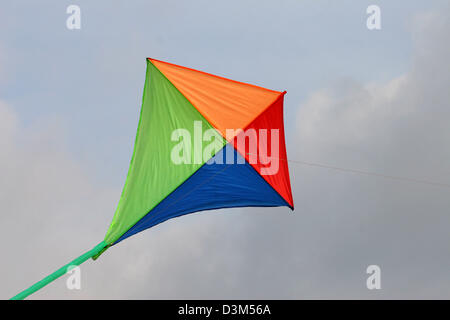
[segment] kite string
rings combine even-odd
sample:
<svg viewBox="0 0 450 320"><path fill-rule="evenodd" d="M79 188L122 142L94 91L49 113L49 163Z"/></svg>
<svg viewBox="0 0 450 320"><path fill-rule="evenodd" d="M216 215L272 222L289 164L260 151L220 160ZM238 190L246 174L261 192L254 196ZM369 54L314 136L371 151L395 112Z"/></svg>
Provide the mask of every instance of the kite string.
<svg viewBox="0 0 450 320"><path fill-rule="evenodd" d="M366 171L357 169L347 168L340 167L317 163L298 160L294 160L272 156L264 156L268 158L273 158L277 159L291 163L322 168L330 169L339 171L344 172L372 176L384 178L394 180L404 181L408 182L424 184L440 187L450 188L450 184L443 183L434 181L400 176L389 175L381 173ZM248 155L255 155L257 154L251 153L245 153Z"/></svg>

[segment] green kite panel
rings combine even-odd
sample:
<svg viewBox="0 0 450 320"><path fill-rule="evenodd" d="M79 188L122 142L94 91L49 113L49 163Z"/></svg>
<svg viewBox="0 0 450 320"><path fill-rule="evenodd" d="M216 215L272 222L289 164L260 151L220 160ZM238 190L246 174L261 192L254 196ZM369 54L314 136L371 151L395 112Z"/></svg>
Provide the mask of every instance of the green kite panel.
<svg viewBox="0 0 450 320"><path fill-rule="evenodd" d="M192 160L188 163L175 164L171 159L171 152L177 142L170 143L173 131L182 128L189 131L194 139L194 121L201 122L203 132L210 128L216 132L217 138L210 140L218 144L213 148L218 151L226 144L226 140L211 126L197 110L151 62L147 60L147 69L140 120L136 137L135 147L125 185L113 219L104 240L108 244L113 243L127 231L168 195L203 165L208 159L197 161ZM192 158L199 153L198 149L194 150L196 143L190 143L190 147Z"/></svg>

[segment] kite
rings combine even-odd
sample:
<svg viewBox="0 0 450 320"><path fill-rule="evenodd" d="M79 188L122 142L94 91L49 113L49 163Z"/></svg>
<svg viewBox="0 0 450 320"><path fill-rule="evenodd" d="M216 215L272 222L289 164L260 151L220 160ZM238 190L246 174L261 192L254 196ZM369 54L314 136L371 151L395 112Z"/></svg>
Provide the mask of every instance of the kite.
<svg viewBox="0 0 450 320"><path fill-rule="evenodd" d="M237 81L154 59L146 58L147 68L140 116L132 158L123 190L112 221L103 241L92 249L11 299L23 299L64 274L71 268L79 265L90 258L97 259L104 251L131 236L172 218L200 211L238 207L289 207L292 211L294 207L290 183L285 143L283 119L283 102L286 91L280 92Z"/></svg>

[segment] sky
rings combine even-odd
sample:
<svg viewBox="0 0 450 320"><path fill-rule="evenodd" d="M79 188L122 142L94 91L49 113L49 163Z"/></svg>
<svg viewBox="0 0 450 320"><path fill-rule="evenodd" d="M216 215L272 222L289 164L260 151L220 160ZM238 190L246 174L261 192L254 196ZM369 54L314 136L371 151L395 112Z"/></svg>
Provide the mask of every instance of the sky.
<svg viewBox="0 0 450 320"><path fill-rule="evenodd" d="M284 208L250 208L217 210L175 218L134 236L108 250L98 260L82 264L82 290L67 290L66 275L31 297L35 299L195 299L200 298L277 299L413 299L450 298L450 196L450 125L450 73L449 58L450 8L446 1L176 1L18 1L3 1L0 5L0 248L0 298L7 299L102 241L119 199L131 157L145 78L145 57L152 57L280 91L286 90L285 111L286 138L295 211ZM304 162L435 182L442 186L379 177L308 165ZM373 3L381 8L381 30L366 29L366 8ZM73 3L81 7L81 30L66 29L67 7ZM366 289L366 267L377 264L381 270L381 290Z"/></svg>

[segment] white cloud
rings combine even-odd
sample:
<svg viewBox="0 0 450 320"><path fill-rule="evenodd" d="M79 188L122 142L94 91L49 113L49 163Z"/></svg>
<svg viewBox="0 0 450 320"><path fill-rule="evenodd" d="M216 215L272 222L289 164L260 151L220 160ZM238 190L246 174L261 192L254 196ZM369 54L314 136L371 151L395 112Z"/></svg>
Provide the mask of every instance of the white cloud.
<svg viewBox="0 0 450 320"><path fill-rule="evenodd" d="M311 161L327 161L337 165L354 167L362 169L372 168L396 175L404 175L422 178L446 178L445 173L450 171L448 159L449 155L446 141L450 138L448 123L450 112L448 105L450 94L448 87L450 80L450 69L446 60L450 53L450 47L445 40L450 29L448 19L444 20L440 14L428 14L416 19L414 37L416 39L414 61L410 72L386 83L365 85L344 79L340 85L314 93L300 110L298 116L298 144L301 149L301 155L309 157Z"/></svg>
<svg viewBox="0 0 450 320"><path fill-rule="evenodd" d="M450 296L450 285L448 274L450 237L447 230L450 220L448 213L450 189L373 177L324 169L302 167L293 169L295 176L297 210L313 210L315 214L325 215L332 223L325 225L322 242L327 248L316 248L322 255L317 271L326 275L333 269L332 276L322 276L313 290L308 293L299 288L300 295L326 297L442 298ZM423 15L414 20L414 57L410 72L384 83L363 84L343 79L339 85L314 92L298 112L296 152L290 152L291 157L307 161L386 174L446 183L450 183L450 115L449 66L450 46L446 40L450 31L450 23L446 12ZM363 286L358 287L365 276L360 272L369 264L380 264L385 276L384 289L378 294L369 294Z"/></svg>
<svg viewBox="0 0 450 320"><path fill-rule="evenodd" d="M30 127L21 126L13 109L4 102L0 102L0 161L1 173L0 186L1 220L0 249L3 255L2 264L2 285L1 294L5 299L38 280L44 275L75 257L80 250L87 249L101 241L109 216L113 210L114 198L108 189L95 185L87 175L86 171L73 161L71 155L65 151L63 133L53 122L52 118Z"/></svg>
<svg viewBox="0 0 450 320"><path fill-rule="evenodd" d="M17 119L15 115L5 102L0 101L0 118L2 122L0 129L0 146L2 149L6 148L10 148L13 141L12 140L16 132L17 126Z"/></svg>

